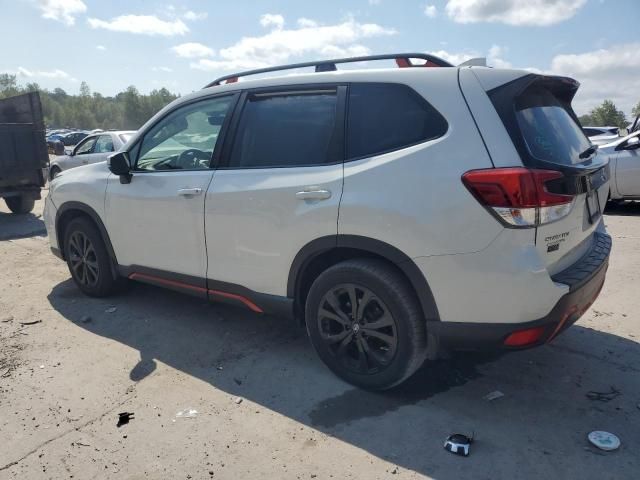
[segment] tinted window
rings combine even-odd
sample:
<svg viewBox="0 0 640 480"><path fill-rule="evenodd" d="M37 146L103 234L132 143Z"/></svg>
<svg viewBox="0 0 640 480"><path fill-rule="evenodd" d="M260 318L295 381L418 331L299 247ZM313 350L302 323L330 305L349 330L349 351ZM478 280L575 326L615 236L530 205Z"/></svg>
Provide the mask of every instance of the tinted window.
<svg viewBox="0 0 640 480"><path fill-rule="evenodd" d="M138 160L136 166L136 170L165 170L204 169L209 168L213 153L221 127L233 98L229 96L204 100L179 108L160 121L145 135L140 148Z"/></svg>
<svg viewBox="0 0 640 480"><path fill-rule="evenodd" d="M114 148L113 141L110 135L103 135L98 138L94 149L94 153L104 153L113 152Z"/></svg>
<svg viewBox="0 0 640 480"><path fill-rule="evenodd" d="M369 156L405 147L442 136L447 131L447 121L431 105L418 94L407 86L395 84L353 84L350 88L348 115L348 158Z"/></svg>
<svg viewBox="0 0 640 480"><path fill-rule="evenodd" d="M336 90L319 91L282 94L250 94L243 109L234 143L229 166L242 168L253 167L258 168L309 165L318 165L343 160L335 153L336 117L337 97Z"/></svg>
<svg viewBox="0 0 640 480"><path fill-rule="evenodd" d="M564 105L547 89L540 87L534 87L527 90L526 94L516 101L516 117L526 144L531 154L540 160L560 164L568 165L585 161L578 156L592 145L591 144L578 124Z"/></svg>

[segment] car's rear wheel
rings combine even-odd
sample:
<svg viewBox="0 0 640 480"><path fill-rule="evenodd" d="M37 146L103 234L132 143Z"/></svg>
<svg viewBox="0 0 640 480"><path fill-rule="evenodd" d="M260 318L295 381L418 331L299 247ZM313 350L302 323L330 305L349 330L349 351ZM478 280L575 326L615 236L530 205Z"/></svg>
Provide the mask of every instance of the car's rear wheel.
<svg viewBox="0 0 640 480"><path fill-rule="evenodd" d="M371 390L384 390L399 384L406 379L423 364L426 354L426 329L425 322L415 295L407 281L394 267L378 260L359 259L342 262L328 269L319 276L311 287L306 303L306 320L309 336L319 356L335 374L354 385Z"/></svg>
<svg viewBox="0 0 640 480"><path fill-rule="evenodd" d="M113 276L111 266L111 260L100 233L92 222L85 218L76 218L70 222L66 229L64 242L65 256L72 278L81 291L89 296L102 297L109 295L115 290L116 280Z"/></svg>
<svg viewBox="0 0 640 480"><path fill-rule="evenodd" d="M13 196L5 198L5 202L12 213L17 214L24 214L28 213L32 211L35 205L35 199L31 196L19 195L21 196Z"/></svg>

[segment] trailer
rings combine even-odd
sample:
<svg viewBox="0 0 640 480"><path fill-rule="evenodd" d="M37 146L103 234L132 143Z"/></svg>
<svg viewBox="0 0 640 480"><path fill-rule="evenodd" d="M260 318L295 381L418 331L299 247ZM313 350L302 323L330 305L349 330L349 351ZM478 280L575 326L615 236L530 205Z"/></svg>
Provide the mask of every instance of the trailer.
<svg viewBox="0 0 640 480"><path fill-rule="evenodd" d="M41 198L41 190L44 186L49 159L45 137L45 129L40 98L37 92L28 93L0 100L0 198L4 198L8 207L13 213L22 214L32 211L35 201Z"/></svg>

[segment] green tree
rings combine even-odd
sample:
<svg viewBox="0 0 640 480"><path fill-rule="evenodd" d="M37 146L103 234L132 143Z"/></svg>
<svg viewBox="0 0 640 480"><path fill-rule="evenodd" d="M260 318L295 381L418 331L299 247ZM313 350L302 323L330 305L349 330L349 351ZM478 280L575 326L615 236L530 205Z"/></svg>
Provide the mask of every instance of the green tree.
<svg viewBox="0 0 640 480"><path fill-rule="evenodd" d="M18 83L15 74L0 74L0 99L32 91L39 91L46 123L49 127L68 127L86 129L100 128L105 129L137 129L147 120L167 104L178 97L165 88L154 90L147 95L141 94L133 85L113 97L104 96L97 92L92 92L86 81L81 83L78 95L71 95L60 88L56 88L51 91L41 88L37 83L30 83L22 86Z"/></svg>
<svg viewBox="0 0 640 480"><path fill-rule="evenodd" d="M609 126L626 127L627 121L624 112L620 111L611 100L605 100L601 105L593 109L589 114L592 126Z"/></svg>
<svg viewBox="0 0 640 480"><path fill-rule="evenodd" d="M634 118L640 115L640 101L639 101L632 110L632 114Z"/></svg>

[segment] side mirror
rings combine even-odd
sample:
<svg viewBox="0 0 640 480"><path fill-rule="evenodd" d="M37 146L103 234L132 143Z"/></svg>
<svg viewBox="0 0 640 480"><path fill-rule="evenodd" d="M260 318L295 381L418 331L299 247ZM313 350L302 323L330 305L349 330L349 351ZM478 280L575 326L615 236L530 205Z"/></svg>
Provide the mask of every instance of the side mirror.
<svg viewBox="0 0 640 480"><path fill-rule="evenodd" d="M131 174L130 172L131 168L127 152L119 152L110 156L107 161L109 170L114 174L120 176L120 182L124 184L125 183L130 183L131 179Z"/></svg>
<svg viewBox="0 0 640 480"><path fill-rule="evenodd" d="M640 140L637 136L629 138L625 143L624 148L624 149L631 150L636 149L640 147Z"/></svg>

